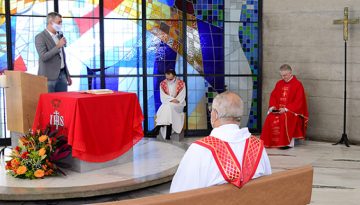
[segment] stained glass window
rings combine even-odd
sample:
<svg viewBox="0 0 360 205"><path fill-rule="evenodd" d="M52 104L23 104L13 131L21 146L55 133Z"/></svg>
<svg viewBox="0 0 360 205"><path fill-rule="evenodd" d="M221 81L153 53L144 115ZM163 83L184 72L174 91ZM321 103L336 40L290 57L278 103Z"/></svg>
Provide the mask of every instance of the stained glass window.
<svg viewBox="0 0 360 205"><path fill-rule="evenodd" d="M68 68L73 76L73 84L69 90L80 90L101 88L101 69L104 70L105 88L122 91L137 93L141 105L145 113L147 126L144 130L151 130L154 126L156 112L160 105L159 84L164 78L164 71L168 68L174 68L178 74L179 78L186 80L187 88L186 125L190 131L209 131L211 127L207 107L218 93L229 90L239 93L243 99L245 104L244 116L242 120L242 126L247 126L254 131L258 131L260 123L259 103L261 91L259 83L260 66L259 51L259 0L197 0L105 0L101 6L99 0L65 0L57 1L59 5L54 5L54 1L39 0L35 1L17 0L10 0L12 39L14 70L22 70L36 75L38 67L38 55L35 48L34 41L35 36L46 28L46 14L58 8L63 17L63 31L67 41L66 51ZM7 65L6 40L6 35L5 18L5 1L0 1L0 70L6 69ZM104 20L100 19L100 10L104 15ZM104 61L101 63L101 54L104 54ZM142 10L143 2L146 9ZM99 28L104 28L103 34ZM102 45L100 39L105 39Z"/></svg>
<svg viewBox="0 0 360 205"><path fill-rule="evenodd" d="M125 0L127 1L120 0L116 0L114 1L104 1L104 17L107 18L112 18L133 19L141 19L142 17L142 1L140 0Z"/></svg>
<svg viewBox="0 0 360 205"><path fill-rule="evenodd" d="M2 71L5 69L7 69L7 50L6 43L7 45L6 36L6 30L5 15L0 15L0 71Z"/></svg>
<svg viewBox="0 0 360 205"><path fill-rule="evenodd" d="M50 0L31 0L33 1L25 0L10 0L10 13L13 15L45 15L50 12L54 11L54 1Z"/></svg>
<svg viewBox="0 0 360 205"><path fill-rule="evenodd" d="M6 28L6 18L4 14L5 14L5 1L1 0L0 1L0 72L2 72L7 69L7 53ZM5 111L4 102L5 99L3 98L5 90L6 89L1 89L0 92L0 116L4 116ZM0 138L4 138L6 135L6 125L4 119L4 117L0 117Z"/></svg>
<svg viewBox="0 0 360 205"><path fill-rule="evenodd" d="M0 14L5 14L5 0L0 0ZM5 19L5 16L1 16L1 18L0 19L4 19ZM1 23L2 21L1 20L0 21Z"/></svg>
<svg viewBox="0 0 360 205"><path fill-rule="evenodd" d="M76 0L78 1L70 0L60 0L59 3L59 13L64 17L83 17L90 18L95 17L99 18L100 9L98 0ZM104 2L108 2L110 1L106 1Z"/></svg>

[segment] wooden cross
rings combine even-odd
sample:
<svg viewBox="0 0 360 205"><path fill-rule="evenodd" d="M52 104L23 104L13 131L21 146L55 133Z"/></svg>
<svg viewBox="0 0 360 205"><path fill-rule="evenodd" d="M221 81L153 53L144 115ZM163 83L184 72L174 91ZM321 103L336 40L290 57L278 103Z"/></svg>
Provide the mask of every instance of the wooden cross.
<svg viewBox="0 0 360 205"><path fill-rule="evenodd" d="M348 39L348 24L359 24L360 21L359 18L355 19L349 19L348 16L348 7L345 7L344 10L344 17L343 19L335 20L334 19L333 24L343 24L343 35L344 41L347 41Z"/></svg>

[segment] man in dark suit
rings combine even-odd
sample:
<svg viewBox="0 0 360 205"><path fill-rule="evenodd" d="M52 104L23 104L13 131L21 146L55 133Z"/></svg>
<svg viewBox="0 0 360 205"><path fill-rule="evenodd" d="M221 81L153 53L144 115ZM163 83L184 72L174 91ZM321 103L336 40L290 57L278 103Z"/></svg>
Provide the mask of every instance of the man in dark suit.
<svg viewBox="0 0 360 205"><path fill-rule="evenodd" d="M63 36L61 31L62 21L62 16L58 13L52 12L47 15L47 26L45 30L38 34L35 38L35 44L37 51L39 55L39 67L38 74L47 77L48 81L48 92L60 92L67 91L67 86L72 84L72 82L68 69L66 65L66 58L64 48L66 44L66 40Z"/></svg>

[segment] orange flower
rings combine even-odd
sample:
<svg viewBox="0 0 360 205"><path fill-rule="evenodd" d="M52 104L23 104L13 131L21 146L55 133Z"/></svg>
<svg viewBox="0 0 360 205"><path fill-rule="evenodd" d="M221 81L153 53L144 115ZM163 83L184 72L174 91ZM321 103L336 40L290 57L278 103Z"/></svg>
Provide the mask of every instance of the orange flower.
<svg viewBox="0 0 360 205"><path fill-rule="evenodd" d="M20 165L20 163L16 158L12 160L11 161L11 166L15 168L16 167Z"/></svg>
<svg viewBox="0 0 360 205"><path fill-rule="evenodd" d="M55 172L51 169L49 169L49 170L45 172L45 176L48 176L53 174Z"/></svg>
<svg viewBox="0 0 360 205"><path fill-rule="evenodd" d="M47 169L47 166L46 165L42 165L42 169L45 170Z"/></svg>
<svg viewBox="0 0 360 205"><path fill-rule="evenodd" d="M34 174L35 177L40 178L44 176L45 174L43 170L39 169L35 171Z"/></svg>
<svg viewBox="0 0 360 205"><path fill-rule="evenodd" d="M43 142L47 140L48 136L47 135L43 135L39 137L39 142Z"/></svg>
<svg viewBox="0 0 360 205"><path fill-rule="evenodd" d="M25 173L27 170L26 166L19 166L16 171L16 174L20 175Z"/></svg>
<svg viewBox="0 0 360 205"><path fill-rule="evenodd" d="M20 139L19 137L19 144L22 144L26 146L29 142L25 137L21 137Z"/></svg>
<svg viewBox="0 0 360 205"><path fill-rule="evenodd" d="M45 148L41 148L38 152L38 155L41 156L45 155L46 151L46 149Z"/></svg>

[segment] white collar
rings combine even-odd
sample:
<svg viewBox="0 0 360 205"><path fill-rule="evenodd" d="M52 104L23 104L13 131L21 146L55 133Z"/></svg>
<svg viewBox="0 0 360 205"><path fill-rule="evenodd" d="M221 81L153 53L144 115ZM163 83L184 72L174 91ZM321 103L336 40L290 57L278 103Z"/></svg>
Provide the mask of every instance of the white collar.
<svg viewBox="0 0 360 205"><path fill-rule="evenodd" d="M251 136L251 134L249 131L247 127L241 128L241 130L237 124L226 124L224 125L223 125L213 129L210 135L217 138L227 142L239 142L245 140Z"/></svg>

